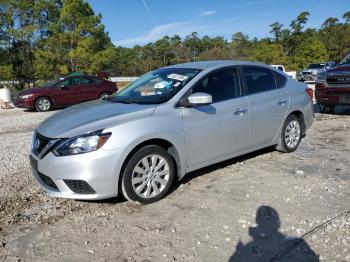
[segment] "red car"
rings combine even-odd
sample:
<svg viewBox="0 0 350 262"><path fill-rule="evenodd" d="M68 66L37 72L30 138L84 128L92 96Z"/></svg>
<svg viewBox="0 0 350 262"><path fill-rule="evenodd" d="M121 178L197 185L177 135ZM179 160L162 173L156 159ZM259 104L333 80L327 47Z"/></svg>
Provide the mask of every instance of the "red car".
<svg viewBox="0 0 350 262"><path fill-rule="evenodd" d="M350 52L341 61L341 62L334 67L320 74L316 82L315 91L315 96L316 100L320 107L321 112L332 113L336 105L350 105Z"/></svg>
<svg viewBox="0 0 350 262"><path fill-rule="evenodd" d="M34 109L41 112L50 110L52 108L58 108L72 105L87 101L106 97L117 91L116 83L93 76L80 75L78 76L70 76L46 83L42 87L27 89L18 94L14 103L16 107L29 109L30 110Z"/></svg>

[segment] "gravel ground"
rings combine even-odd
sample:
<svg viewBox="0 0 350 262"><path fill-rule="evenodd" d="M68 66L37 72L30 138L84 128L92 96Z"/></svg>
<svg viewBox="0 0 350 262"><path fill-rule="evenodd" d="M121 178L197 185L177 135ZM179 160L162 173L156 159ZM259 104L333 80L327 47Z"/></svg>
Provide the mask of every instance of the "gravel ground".
<svg viewBox="0 0 350 262"><path fill-rule="evenodd" d="M121 197L103 201L79 201L48 198L32 178L28 158L32 131L40 122L54 112L44 113L27 112L17 109L0 111L0 261L169 261L267 261L271 258L280 259L276 261L350 261L350 121L350 115L327 115L317 114L314 124L296 152L289 154L282 154L268 149L234 159L188 174L183 181L175 185L171 194L163 200L151 205L139 206L125 201Z"/></svg>

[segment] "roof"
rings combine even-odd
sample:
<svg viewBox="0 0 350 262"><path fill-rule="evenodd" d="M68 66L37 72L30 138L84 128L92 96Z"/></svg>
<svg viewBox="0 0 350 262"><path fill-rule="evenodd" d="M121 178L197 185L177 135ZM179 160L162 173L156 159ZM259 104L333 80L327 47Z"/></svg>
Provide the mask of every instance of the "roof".
<svg viewBox="0 0 350 262"><path fill-rule="evenodd" d="M234 65L265 65L260 63L254 62L245 61L233 60L216 60L214 61L202 61L185 63L181 64L177 64L165 67L166 68L186 68L203 69L207 69L213 67L227 66Z"/></svg>

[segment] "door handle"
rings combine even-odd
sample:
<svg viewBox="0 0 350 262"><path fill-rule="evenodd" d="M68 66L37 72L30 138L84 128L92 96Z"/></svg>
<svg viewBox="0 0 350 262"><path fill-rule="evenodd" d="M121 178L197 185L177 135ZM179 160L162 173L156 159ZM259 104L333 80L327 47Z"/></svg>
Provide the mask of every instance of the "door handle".
<svg viewBox="0 0 350 262"><path fill-rule="evenodd" d="M283 106L287 104L287 99L282 99L278 102L278 106L279 105Z"/></svg>
<svg viewBox="0 0 350 262"><path fill-rule="evenodd" d="M241 116L247 113L247 109L240 108L238 109L234 112L234 115L239 116Z"/></svg>

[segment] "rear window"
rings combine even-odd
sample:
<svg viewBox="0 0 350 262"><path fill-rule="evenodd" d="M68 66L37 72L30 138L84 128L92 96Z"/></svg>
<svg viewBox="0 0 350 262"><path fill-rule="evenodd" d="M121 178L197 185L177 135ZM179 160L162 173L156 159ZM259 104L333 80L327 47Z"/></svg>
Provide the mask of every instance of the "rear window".
<svg viewBox="0 0 350 262"><path fill-rule="evenodd" d="M265 68L257 67L244 67L243 70L243 74L246 82L248 95L249 94L253 94L271 90L276 89L276 82L273 74L271 70Z"/></svg>

